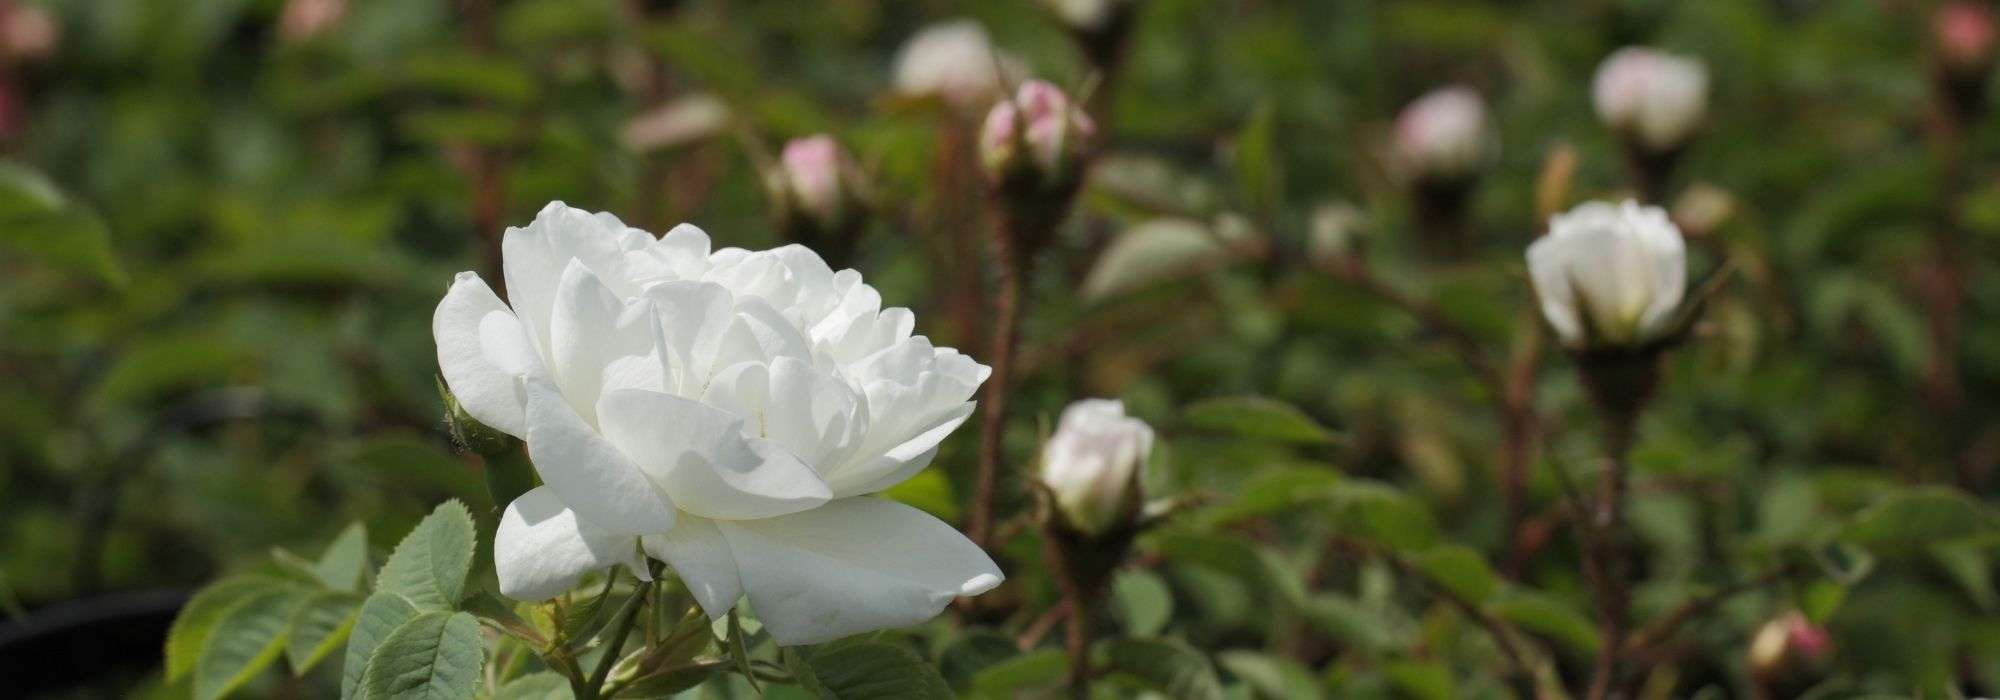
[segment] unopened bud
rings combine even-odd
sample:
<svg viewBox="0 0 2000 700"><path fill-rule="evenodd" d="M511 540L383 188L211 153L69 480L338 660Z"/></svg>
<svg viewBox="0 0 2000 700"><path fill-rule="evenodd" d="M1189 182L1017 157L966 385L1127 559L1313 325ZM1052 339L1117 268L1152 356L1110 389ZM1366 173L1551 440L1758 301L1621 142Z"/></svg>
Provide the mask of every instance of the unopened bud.
<svg viewBox="0 0 2000 700"><path fill-rule="evenodd" d="M48 10L36 5L22 4L0 5L0 52L13 59L40 59L51 55L60 44L62 32L59 22Z"/></svg>
<svg viewBox="0 0 2000 700"><path fill-rule="evenodd" d="M1627 47L1614 52L1600 66L1593 82L1593 102L1600 120L1632 145L1653 153L1673 151L1683 145L1699 126L1707 106L1708 76L1701 61L1643 47Z"/></svg>
<svg viewBox="0 0 2000 700"><path fill-rule="evenodd" d="M1072 529L1088 535L1099 535L1122 523L1129 525L1137 518L1143 505L1142 470L1152 450L1154 433L1145 422L1126 416L1121 401L1088 398L1070 405L1063 413L1055 433L1043 447L1041 478L1055 498L1056 514Z"/></svg>
<svg viewBox="0 0 2000 700"><path fill-rule="evenodd" d="M777 207L778 223L791 239L811 245L834 265L844 265L865 218L866 209L859 171L850 155L830 136L822 134L792 140L785 145L776 166L767 176L767 183Z"/></svg>
<svg viewBox="0 0 2000 700"><path fill-rule="evenodd" d="M1941 5L1933 17L1933 30L1939 56L1949 70L1984 74L1994 60L1996 41L1996 27L1993 12L1983 3L1960 0Z"/></svg>
<svg viewBox="0 0 2000 700"><path fill-rule="evenodd" d="M976 110L985 107L1004 93L1004 82L1023 74L1020 60L996 50L983 26L973 20L955 20L925 27L910 38L899 51L895 69L896 90L906 95L938 98L959 110Z"/></svg>
<svg viewBox="0 0 2000 700"><path fill-rule="evenodd" d="M1005 181L1020 177L1049 186L1076 178L1081 158L1087 153L1095 134L1094 122L1058 88L1044 81L1032 80L1021 85L1014 99L995 104L982 127L979 145L982 164L994 181Z"/></svg>
<svg viewBox="0 0 2000 700"><path fill-rule="evenodd" d="M1494 151L1492 136L1488 128L1484 102L1476 91L1466 86L1452 86L1430 92L1408 105L1400 114L1395 125L1395 147L1401 163L1412 178L1421 181L1456 181L1470 178L1487 164Z"/></svg>
<svg viewBox="0 0 2000 700"><path fill-rule="evenodd" d="M1769 697L1789 697L1814 684L1825 675L1833 656L1833 640L1826 629L1814 623L1803 614L1794 609L1768 621L1753 636L1748 652L1748 660L1751 674Z"/></svg>

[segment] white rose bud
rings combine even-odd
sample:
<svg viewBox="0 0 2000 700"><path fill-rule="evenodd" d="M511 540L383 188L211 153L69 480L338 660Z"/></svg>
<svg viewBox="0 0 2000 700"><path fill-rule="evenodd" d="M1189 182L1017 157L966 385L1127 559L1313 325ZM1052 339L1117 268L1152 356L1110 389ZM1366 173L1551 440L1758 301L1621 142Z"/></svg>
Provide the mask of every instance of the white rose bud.
<svg viewBox="0 0 2000 700"><path fill-rule="evenodd" d="M1662 209L1628 200L1618 205L1591 201L1552 218L1549 233L1529 246L1525 257L1544 316L1565 344L1577 348L1644 345L1670 332L1686 288L1685 249L1681 234Z"/></svg>
<svg viewBox="0 0 2000 700"><path fill-rule="evenodd" d="M1018 59L996 50L984 28L973 20L956 20L928 26L916 33L900 49L895 68L896 89L905 95L936 97L957 108L972 110L983 108L1004 93L1003 77L1012 78L1024 72Z"/></svg>
<svg viewBox="0 0 2000 700"><path fill-rule="evenodd" d="M1669 151L1682 145L1698 127L1706 109L1708 80L1705 68L1697 59L1682 57L1645 47L1628 47L1616 51L1600 65L1593 82L1593 102L1600 121L1636 145L1653 152Z"/></svg>
<svg viewBox="0 0 2000 700"><path fill-rule="evenodd" d="M1031 172L1043 182L1057 182L1074 173L1076 161L1088 148L1095 133L1095 123L1058 88L1044 81L1032 80L1021 84L1014 99L993 105L981 130L979 149L982 163L996 180L1003 180L1020 171Z"/></svg>
<svg viewBox="0 0 2000 700"><path fill-rule="evenodd" d="M607 214L583 212L557 202L545 207L529 227L507 229L502 244L509 301L502 302L474 272L459 273L435 312L433 325L442 375L464 412L486 426L523 439L543 484L509 503L496 532L493 552L501 593L524 601L550 598L575 585L584 573L621 564L647 576L642 554L668 563L710 617L720 617L744 596L780 645L806 644L929 620L956 596L979 594L999 584L1002 574L988 556L951 526L918 510L875 495L927 467L943 439L966 420L989 369L912 331L915 318L906 308L883 308L881 295L853 270L832 271L813 251L797 245L762 251L713 249L705 232L684 224L658 239Z"/></svg>
<svg viewBox="0 0 2000 700"><path fill-rule="evenodd" d="M1053 493L1058 509L1071 526L1088 534L1100 534L1124 518L1134 517L1143 498L1139 490L1142 469L1150 455L1155 434L1145 422L1125 415L1122 401L1089 398L1072 404L1063 412L1057 430L1044 446L1040 477Z"/></svg>
<svg viewBox="0 0 2000 700"><path fill-rule="evenodd" d="M1399 160L1412 176L1421 180L1454 180L1469 177L1487 162L1491 152L1492 140L1487 126L1485 105L1477 92L1467 86L1451 86L1430 92L1408 105L1399 116L1395 125L1394 142Z"/></svg>

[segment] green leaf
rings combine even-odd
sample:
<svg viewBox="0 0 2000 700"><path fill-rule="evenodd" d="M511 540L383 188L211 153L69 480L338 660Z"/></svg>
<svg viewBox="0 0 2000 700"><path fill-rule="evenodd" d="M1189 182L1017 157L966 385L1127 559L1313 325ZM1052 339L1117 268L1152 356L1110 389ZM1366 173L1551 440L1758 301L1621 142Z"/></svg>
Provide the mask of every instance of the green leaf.
<svg viewBox="0 0 2000 700"><path fill-rule="evenodd" d="M384 639L371 656L363 676L360 696L369 700L456 700L473 697L478 688L485 652L479 624L468 612L426 612L400 626Z"/></svg>
<svg viewBox="0 0 2000 700"><path fill-rule="evenodd" d="M287 627L286 655L295 675L303 675L345 642L356 620L361 600L357 594L341 591L330 591L313 594L294 611Z"/></svg>
<svg viewBox="0 0 2000 700"><path fill-rule="evenodd" d="M1058 649L1045 648L1016 656L990 665L974 674L971 683L973 690L981 696L996 698L1034 697L1033 690L1051 686L1061 681L1068 674L1069 666L1067 655Z"/></svg>
<svg viewBox="0 0 2000 700"><path fill-rule="evenodd" d="M574 694L568 680L557 673L545 671L526 675L515 679L500 687L491 700L573 700Z"/></svg>
<svg viewBox="0 0 2000 700"><path fill-rule="evenodd" d="M1499 586L1499 578L1479 552L1467 546L1455 544L1443 544L1431 548L1416 557L1415 564L1425 575L1454 595L1476 604L1492 596Z"/></svg>
<svg viewBox="0 0 2000 700"><path fill-rule="evenodd" d="M1385 671L1393 686L1400 691L1400 695L1418 700L1449 700L1456 697L1461 697L1456 688L1456 681L1449 668L1437 662L1400 661L1387 664Z"/></svg>
<svg viewBox="0 0 2000 700"><path fill-rule="evenodd" d="M1111 613L1120 623L1127 636L1143 638L1157 635L1170 620L1173 612L1173 601L1169 589L1157 574L1140 568L1119 573L1112 583L1111 598Z"/></svg>
<svg viewBox="0 0 2000 700"><path fill-rule="evenodd" d="M70 199L42 174L13 163L0 162L0 244L34 255L46 263L70 271L92 276L115 287L123 287L126 277L114 254L108 228L99 216Z"/></svg>
<svg viewBox="0 0 2000 700"><path fill-rule="evenodd" d="M254 595L280 589L288 585L286 581L268 576L241 576L223 579L200 590L183 606L169 630L165 652L167 681L177 681L195 668L196 663L222 616L238 603Z"/></svg>
<svg viewBox="0 0 2000 700"><path fill-rule="evenodd" d="M1600 642L1598 634L1589 617L1567 604L1547 594L1525 591L1512 591L1489 604L1492 613L1515 624L1528 631L1547 637L1584 656L1594 653Z"/></svg>
<svg viewBox="0 0 2000 700"><path fill-rule="evenodd" d="M1259 696L1277 700L1307 699L1323 697L1319 684L1310 670L1293 660L1259 652L1233 650L1219 653L1217 659L1221 667L1256 690Z"/></svg>
<svg viewBox="0 0 2000 700"><path fill-rule="evenodd" d="M1234 163L1245 201L1261 214L1275 211L1279 201L1282 163L1277 154L1277 111L1268 101L1256 105L1234 142Z"/></svg>
<svg viewBox="0 0 2000 700"><path fill-rule="evenodd" d="M964 689L969 687L978 672L988 667L1015 657L1021 653L1012 637L994 631L974 629L954 640L938 654L938 665L941 674L953 688Z"/></svg>
<svg viewBox="0 0 2000 700"><path fill-rule="evenodd" d="M199 700L211 700L229 694L270 665L283 650L286 630L294 609L305 600L303 592L297 588L284 587L259 592L238 601L222 614L202 650L193 672L193 697Z"/></svg>
<svg viewBox="0 0 2000 700"><path fill-rule="evenodd" d="M312 568L316 577L329 588L338 591L357 592L367 563L367 542L365 526L359 521L348 526L326 550Z"/></svg>
<svg viewBox="0 0 2000 700"><path fill-rule="evenodd" d="M1114 673L1127 675L1170 697L1185 700L1214 700L1222 697L1221 684L1208 660L1199 653L1183 644L1161 640L1143 640L1127 639L1111 641L1105 648L1107 669Z"/></svg>
<svg viewBox="0 0 2000 700"><path fill-rule="evenodd" d="M1933 559L1965 592L1980 609L1990 611L1996 607L1996 596L1991 553L2000 539L1991 536L1935 544L1931 547L1930 552Z"/></svg>
<svg viewBox="0 0 2000 700"><path fill-rule="evenodd" d="M1233 491L1235 497L1226 503L1206 510L1199 516L1203 524L1214 527L1277 514L1298 509L1301 505L1326 500L1337 494L1337 487L1341 480L1339 473L1329 466L1319 465L1263 471L1252 476Z"/></svg>
<svg viewBox="0 0 2000 700"><path fill-rule="evenodd" d="M408 601L395 593L379 592L364 600L348 640L342 672L342 700L348 700L358 695L368 662L379 645L397 628L416 617L420 612Z"/></svg>
<svg viewBox="0 0 2000 700"><path fill-rule="evenodd" d="M668 668L651 674L634 682L620 691L616 697L621 698L670 698L705 682L716 675L717 671L730 666L730 662L717 659L696 661Z"/></svg>
<svg viewBox="0 0 2000 700"><path fill-rule="evenodd" d="M1894 493L1861 512L1842 534L1842 539L1882 554L1909 554L1921 552L1937 542L1991 533L1996 528L1994 515L1975 499L1959 491L1944 487L1918 487Z"/></svg>
<svg viewBox="0 0 2000 700"><path fill-rule="evenodd" d="M825 646L812 650L799 650L787 656L799 685L823 700L838 700L952 698L951 690L937 670L908 649L884 642L868 641Z"/></svg>
<svg viewBox="0 0 2000 700"><path fill-rule="evenodd" d="M1379 543L1397 551L1411 551L1430 546L1439 536L1437 524L1425 503L1387 484L1357 479L1344 481L1336 487L1337 515L1342 531Z"/></svg>
<svg viewBox="0 0 2000 700"><path fill-rule="evenodd" d="M1335 442L1337 436L1292 405L1264 397L1244 396L1209 399L1193 403L1184 410L1183 416L1191 426L1202 429L1233 434L1239 437L1302 444L1323 444Z"/></svg>
<svg viewBox="0 0 2000 700"><path fill-rule="evenodd" d="M377 581L377 591L400 594L421 611L452 610L463 596L476 544L475 528L470 514L462 502L453 500L440 505L405 537L382 568Z"/></svg>

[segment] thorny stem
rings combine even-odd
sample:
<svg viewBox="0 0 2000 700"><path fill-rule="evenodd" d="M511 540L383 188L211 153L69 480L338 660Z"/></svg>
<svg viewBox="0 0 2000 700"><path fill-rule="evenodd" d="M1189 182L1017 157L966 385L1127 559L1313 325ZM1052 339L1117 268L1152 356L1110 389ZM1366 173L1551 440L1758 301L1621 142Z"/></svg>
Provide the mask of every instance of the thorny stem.
<svg viewBox="0 0 2000 700"><path fill-rule="evenodd" d="M994 253L999 263L993 328L990 338L989 360L993 371L984 387L983 410L974 500L969 527L969 538L982 549L991 549L998 476L1004 443L1004 429L1012 372L1012 354L1018 340L1022 277L1027 273L1026 266L1015 246L1018 232L1008 230L1010 217L1003 215L992 239Z"/></svg>
<svg viewBox="0 0 2000 700"><path fill-rule="evenodd" d="M596 700L602 696L602 691L612 669L616 664L626 640L630 635L640 612L656 582L649 580L641 583L639 588L625 603L618 613L616 626L606 642L605 651L596 668L578 695L579 700Z"/></svg>
<svg viewBox="0 0 2000 700"><path fill-rule="evenodd" d="M1608 460L1608 470L1602 482L1598 504L1589 526L1596 531L1590 567L1595 570L1601 642L1587 698L1597 700L1611 697L1619 677L1629 610L1629 553L1626 546L1625 515L1629 476L1628 456L1636 427L1636 411L1605 412L1604 444Z"/></svg>

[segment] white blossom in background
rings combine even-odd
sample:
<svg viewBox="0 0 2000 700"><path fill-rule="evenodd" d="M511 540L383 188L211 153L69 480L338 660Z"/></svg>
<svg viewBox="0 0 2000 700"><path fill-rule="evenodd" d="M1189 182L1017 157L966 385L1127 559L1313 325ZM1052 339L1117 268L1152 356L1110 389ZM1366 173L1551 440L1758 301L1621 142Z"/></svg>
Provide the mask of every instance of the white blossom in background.
<svg viewBox="0 0 2000 700"><path fill-rule="evenodd" d="M924 27L910 38L899 51L895 67L895 84L898 91L907 95L937 97L960 109L982 109L1005 93L1005 85L1026 73L1020 61L1011 55L997 50L983 26L972 20L953 20Z"/></svg>
<svg viewBox="0 0 2000 700"><path fill-rule="evenodd" d="M1049 487L1066 522L1081 531L1092 534L1101 533L1116 523L1121 514L1129 517L1128 506L1140 502L1142 494L1138 493L1141 471L1150 456L1154 439L1153 429L1139 419L1126 416L1122 401L1086 398L1065 408L1056 430L1044 446L1041 462L1041 480Z"/></svg>
<svg viewBox="0 0 2000 700"><path fill-rule="evenodd" d="M1025 147L1029 165L1050 177L1056 176L1088 146L1096 131L1094 122L1060 89L1042 80L1030 80L1020 85L1014 98L994 104L982 126L979 147L982 163L992 172L1002 171L1016 164L1021 148Z"/></svg>
<svg viewBox="0 0 2000 700"><path fill-rule="evenodd" d="M1681 233L1662 209L1627 200L1619 204L1588 202L1552 218L1549 233L1530 245L1525 256L1543 314L1565 344L1573 347L1639 345L1659 338L1670 329L1686 289L1685 245Z"/></svg>
<svg viewBox="0 0 2000 700"><path fill-rule="evenodd" d="M966 419L988 368L912 333L915 317L905 308L883 308L881 296L853 270L833 271L805 247L713 250L705 232L683 224L661 238L558 202L545 207L530 226L506 230L503 246L507 304L471 271L459 274L435 312L434 327L442 375L465 412L491 427L522 438L544 484L509 504L496 534L494 556L502 593L529 601L556 596L588 572L621 563L646 576L642 553L670 564L711 618L725 614L743 595L780 644L804 644L927 620L955 597L989 591L1003 576L991 559L952 527L916 509L872 496L925 468L942 439Z"/></svg>
<svg viewBox="0 0 2000 700"><path fill-rule="evenodd" d="M1650 150L1665 151L1681 145L1698 127L1706 110L1708 86L1707 71L1699 60L1643 47L1627 47L1614 52L1600 66L1593 81L1593 102L1600 120L1608 127Z"/></svg>
<svg viewBox="0 0 2000 700"><path fill-rule="evenodd" d="M1491 152L1492 138L1487 126L1485 105L1478 93L1467 86L1449 86L1428 93L1406 106L1395 123L1394 143L1398 157L1410 174L1420 179L1453 179L1469 176L1485 164Z"/></svg>
<svg viewBox="0 0 2000 700"><path fill-rule="evenodd" d="M1055 16L1067 25L1079 30L1092 31L1102 29L1114 12L1133 0L1044 0L1044 3Z"/></svg>

